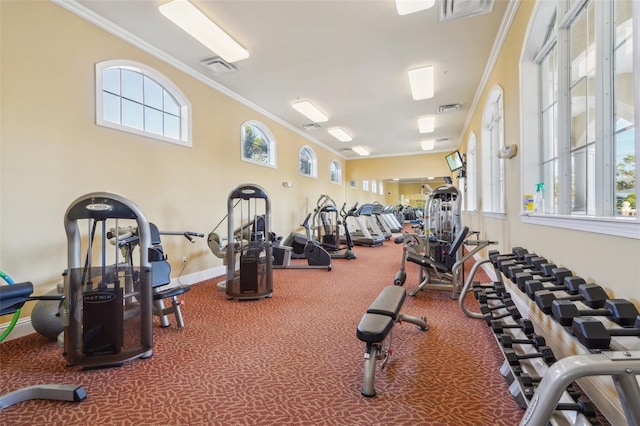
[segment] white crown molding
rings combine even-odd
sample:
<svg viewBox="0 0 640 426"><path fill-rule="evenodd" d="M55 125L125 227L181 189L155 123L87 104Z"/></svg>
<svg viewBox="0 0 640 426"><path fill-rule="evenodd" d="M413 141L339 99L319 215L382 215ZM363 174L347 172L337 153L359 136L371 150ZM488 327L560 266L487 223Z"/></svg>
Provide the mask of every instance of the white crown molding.
<svg viewBox="0 0 640 426"><path fill-rule="evenodd" d="M69 11L143 51L150 54L163 61L184 73L231 98L236 101L250 108L274 121L324 149L337 155L343 159L347 159L343 154L326 145L320 141L304 133L300 130L283 120L260 107L222 85L209 78L196 72L187 65L161 50L87 8L79 3L75 0L50 0L55 4Z"/></svg>

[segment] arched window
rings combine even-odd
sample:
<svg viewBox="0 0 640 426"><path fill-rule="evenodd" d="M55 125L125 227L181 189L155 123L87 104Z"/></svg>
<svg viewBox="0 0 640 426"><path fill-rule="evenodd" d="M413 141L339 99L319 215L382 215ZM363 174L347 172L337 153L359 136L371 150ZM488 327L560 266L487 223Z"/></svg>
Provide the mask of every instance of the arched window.
<svg viewBox="0 0 640 426"><path fill-rule="evenodd" d="M317 158L315 152L309 146L305 146L300 149L299 154L299 171L301 175L309 177L317 178Z"/></svg>
<svg viewBox="0 0 640 426"><path fill-rule="evenodd" d="M497 157L497 153L504 144L503 99L503 91L499 86L495 86L490 93L484 110L482 124L482 212L503 214L505 213L504 190L504 160Z"/></svg>
<svg viewBox="0 0 640 426"><path fill-rule="evenodd" d="M602 2L594 0L575 0L569 3L560 0L540 2L532 15L521 59L521 98L522 126L522 165L526 173L522 173L522 194L532 194L538 183L544 183L544 214L523 217L522 221L566 228L628 237L639 234L640 215L627 218L621 207L636 208L636 194L638 186L635 175L640 162L637 156L639 137L635 127L640 112L640 70L633 66L640 40L637 29L640 12L633 0L618 0L614 2Z"/></svg>
<svg viewBox="0 0 640 426"><path fill-rule="evenodd" d="M180 90L168 79L156 70L137 62L121 60L110 60L96 64L96 121L99 125L190 147L192 145L190 126L190 105Z"/></svg>
<svg viewBox="0 0 640 426"><path fill-rule="evenodd" d="M335 160L333 160L330 164L330 181L333 183L341 184L342 182L342 174L341 167L339 162Z"/></svg>
<svg viewBox="0 0 640 426"><path fill-rule="evenodd" d="M276 167L276 144L275 137L263 123L253 120L249 120L241 125L241 156L242 160L258 164L272 167Z"/></svg>
<svg viewBox="0 0 640 426"><path fill-rule="evenodd" d="M466 209L469 211L477 211L477 167L476 163L477 159L476 150L476 137L475 132L471 132L468 139L466 157L467 161L466 162Z"/></svg>

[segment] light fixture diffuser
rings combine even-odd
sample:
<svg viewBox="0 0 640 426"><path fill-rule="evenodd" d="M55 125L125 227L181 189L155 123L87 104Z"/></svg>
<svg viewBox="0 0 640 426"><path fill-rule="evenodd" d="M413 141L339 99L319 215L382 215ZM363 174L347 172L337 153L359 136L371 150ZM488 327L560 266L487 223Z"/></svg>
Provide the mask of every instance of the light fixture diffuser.
<svg viewBox="0 0 640 426"><path fill-rule="evenodd" d="M353 149L352 150L361 156L368 156L369 154L369 152L364 148L360 146L355 146L351 148Z"/></svg>
<svg viewBox="0 0 640 426"><path fill-rule="evenodd" d="M347 142L352 141L353 138L345 131L341 128L334 128L330 129L327 130L330 134L341 142Z"/></svg>
<svg viewBox="0 0 640 426"><path fill-rule="evenodd" d="M421 144L422 150L426 151L433 150L434 146L434 140L425 140L421 142Z"/></svg>
<svg viewBox="0 0 640 426"><path fill-rule="evenodd" d="M435 117L433 116L429 116L425 117L420 117L418 120L419 133L432 133L435 129Z"/></svg>
<svg viewBox="0 0 640 426"><path fill-rule="evenodd" d="M428 9L434 6L436 0L395 0L396 6L397 11L399 15L405 15Z"/></svg>
<svg viewBox="0 0 640 426"><path fill-rule="evenodd" d="M159 6L159 11L166 17L206 47L221 57L228 62L235 62L249 57L249 53L203 13L187 0L174 0Z"/></svg>
<svg viewBox="0 0 640 426"><path fill-rule="evenodd" d="M413 69L408 72L413 99L416 100L428 99L434 97L434 70L432 66L427 66L425 67Z"/></svg>
<svg viewBox="0 0 640 426"><path fill-rule="evenodd" d="M309 101L300 101L292 104L292 107L305 116L311 120L316 123L328 121L328 117L317 108Z"/></svg>

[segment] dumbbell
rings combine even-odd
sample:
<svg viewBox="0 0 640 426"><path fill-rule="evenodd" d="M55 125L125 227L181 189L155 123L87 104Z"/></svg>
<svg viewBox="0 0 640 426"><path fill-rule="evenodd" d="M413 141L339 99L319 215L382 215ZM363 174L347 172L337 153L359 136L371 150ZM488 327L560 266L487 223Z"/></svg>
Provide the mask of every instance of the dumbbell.
<svg viewBox="0 0 640 426"><path fill-rule="evenodd" d="M500 269L498 265L502 262L505 262L509 260L522 260L523 256L528 253L528 250L521 247L513 247L511 254L503 254L496 250L488 250L488 258L495 268Z"/></svg>
<svg viewBox="0 0 640 426"><path fill-rule="evenodd" d="M538 271L541 265L549 262L546 258L533 254L527 254L522 261L511 261L503 262L500 269L504 275L513 281L513 277L515 273L529 270Z"/></svg>
<svg viewBox="0 0 640 426"><path fill-rule="evenodd" d="M502 332L506 329L521 329L525 335L530 335L534 334L534 327L532 322L528 319L522 319L518 320L516 324L506 324L502 322L499 318L498 320L492 320L490 324L492 331L496 334L505 334Z"/></svg>
<svg viewBox="0 0 640 426"><path fill-rule="evenodd" d="M545 289L551 291L564 291L569 294L574 295L579 294L579 289L581 285L586 284L586 282L583 278L576 276L568 276L570 277L565 277L563 283L560 285L546 285L542 281L536 280L530 280L525 283L525 290L528 295L535 294L535 292Z"/></svg>
<svg viewBox="0 0 640 426"><path fill-rule="evenodd" d="M515 320L521 319L521 315L519 311L512 301L510 306L506 306L503 308L507 311L500 314L493 314L493 311L486 309L483 310L481 306L481 312L485 321L486 321L488 325L491 325L491 321L498 320L505 318L512 318Z"/></svg>
<svg viewBox="0 0 640 426"><path fill-rule="evenodd" d="M556 360L555 356L552 351L550 347L546 346L542 346L537 348L537 352L531 353L521 354L517 354L513 349L509 348L502 349L508 364L512 366L520 364L520 360L535 359L541 358L547 365L553 364Z"/></svg>
<svg viewBox="0 0 640 426"><path fill-rule="evenodd" d="M473 291L476 298L480 303L480 297L485 297L488 299L502 299L506 293L506 289L503 282L494 282L490 285L482 285L478 282L473 282Z"/></svg>
<svg viewBox="0 0 640 426"><path fill-rule="evenodd" d="M520 290L524 292L525 290L525 282L531 280L536 279L542 282L549 282L558 285L562 284L565 278L573 275L572 271L568 270L567 268L559 267L553 264L545 264L541 266L541 270L539 274L534 274L530 272L520 272L515 275L515 282Z"/></svg>
<svg viewBox="0 0 640 426"><path fill-rule="evenodd" d="M581 309L574 303L568 300L554 300L552 303L552 312L554 319L564 326L570 326L575 318L582 316L601 316L608 317L613 321L622 326L629 326L633 325L639 312L633 303L625 299L608 299L602 308L598 309Z"/></svg>
<svg viewBox="0 0 640 426"><path fill-rule="evenodd" d="M557 296L555 292L547 290L542 290L535 293L535 300L538 307L546 314L551 314L553 300L580 301L591 308L596 309L603 308L608 296L605 290L599 285L591 283L586 283L580 286L579 293L580 294L563 296Z"/></svg>
<svg viewBox="0 0 640 426"><path fill-rule="evenodd" d="M601 321L592 317L583 317L575 318L572 325L572 330L579 342L589 349L609 349L612 336L635 336L640 337L640 316L637 316L632 328L625 328L607 329Z"/></svg>
<svg viewBox="0 0 640 426"><path fill-rule="evenodd" d="M532 336L527 339L521 339L513 338L511 335L505 334L497 336L501 345L506 348L512 348L514 344L525 345L531 345L536 348L542 347L546 346L546 342L543 336L537 335Z"/></svg>

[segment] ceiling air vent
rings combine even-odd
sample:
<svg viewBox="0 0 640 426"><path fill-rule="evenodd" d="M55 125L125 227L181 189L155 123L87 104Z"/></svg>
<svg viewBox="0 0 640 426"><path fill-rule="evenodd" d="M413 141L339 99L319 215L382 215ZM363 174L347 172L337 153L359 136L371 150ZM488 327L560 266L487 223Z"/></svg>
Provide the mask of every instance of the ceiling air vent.
<svg viewBox="0 0 640 426"><path fill-rule="evenodd" d="M438 113L447 113L460 111L463 109L463 105L460 103L456 103L454 104L441 105L437 108Z"/></svg>
<svg viewBox="0 0 640 426"><path fill-rule="evenodd" d="M304 124L301 126L304 130L309 131L320 129L321 127L319 124L315 123L307 123L309 124Z"/></svg>
<svg viewBox="0 0 640 426"><path fill-rule="evenodd" d="M441 137L443 138L437 138L435 142L437 143L435 144L442 144L451 142L451 138Z"/></svg>
<svg viewBox="0 0 640 426"><path fill-rule="evenodd" d="M232 73L239 69L234 65L217 56L212 56L200 60L200 65L206 69L212 74L216 76Z"/></svg>
<svg viewBox="0 0 640 426"><path fill-rule="evenodd" d="M439 6L439 22L449 21L483 14L491 12L494 0L441 0L438 2Z"/></svg>

